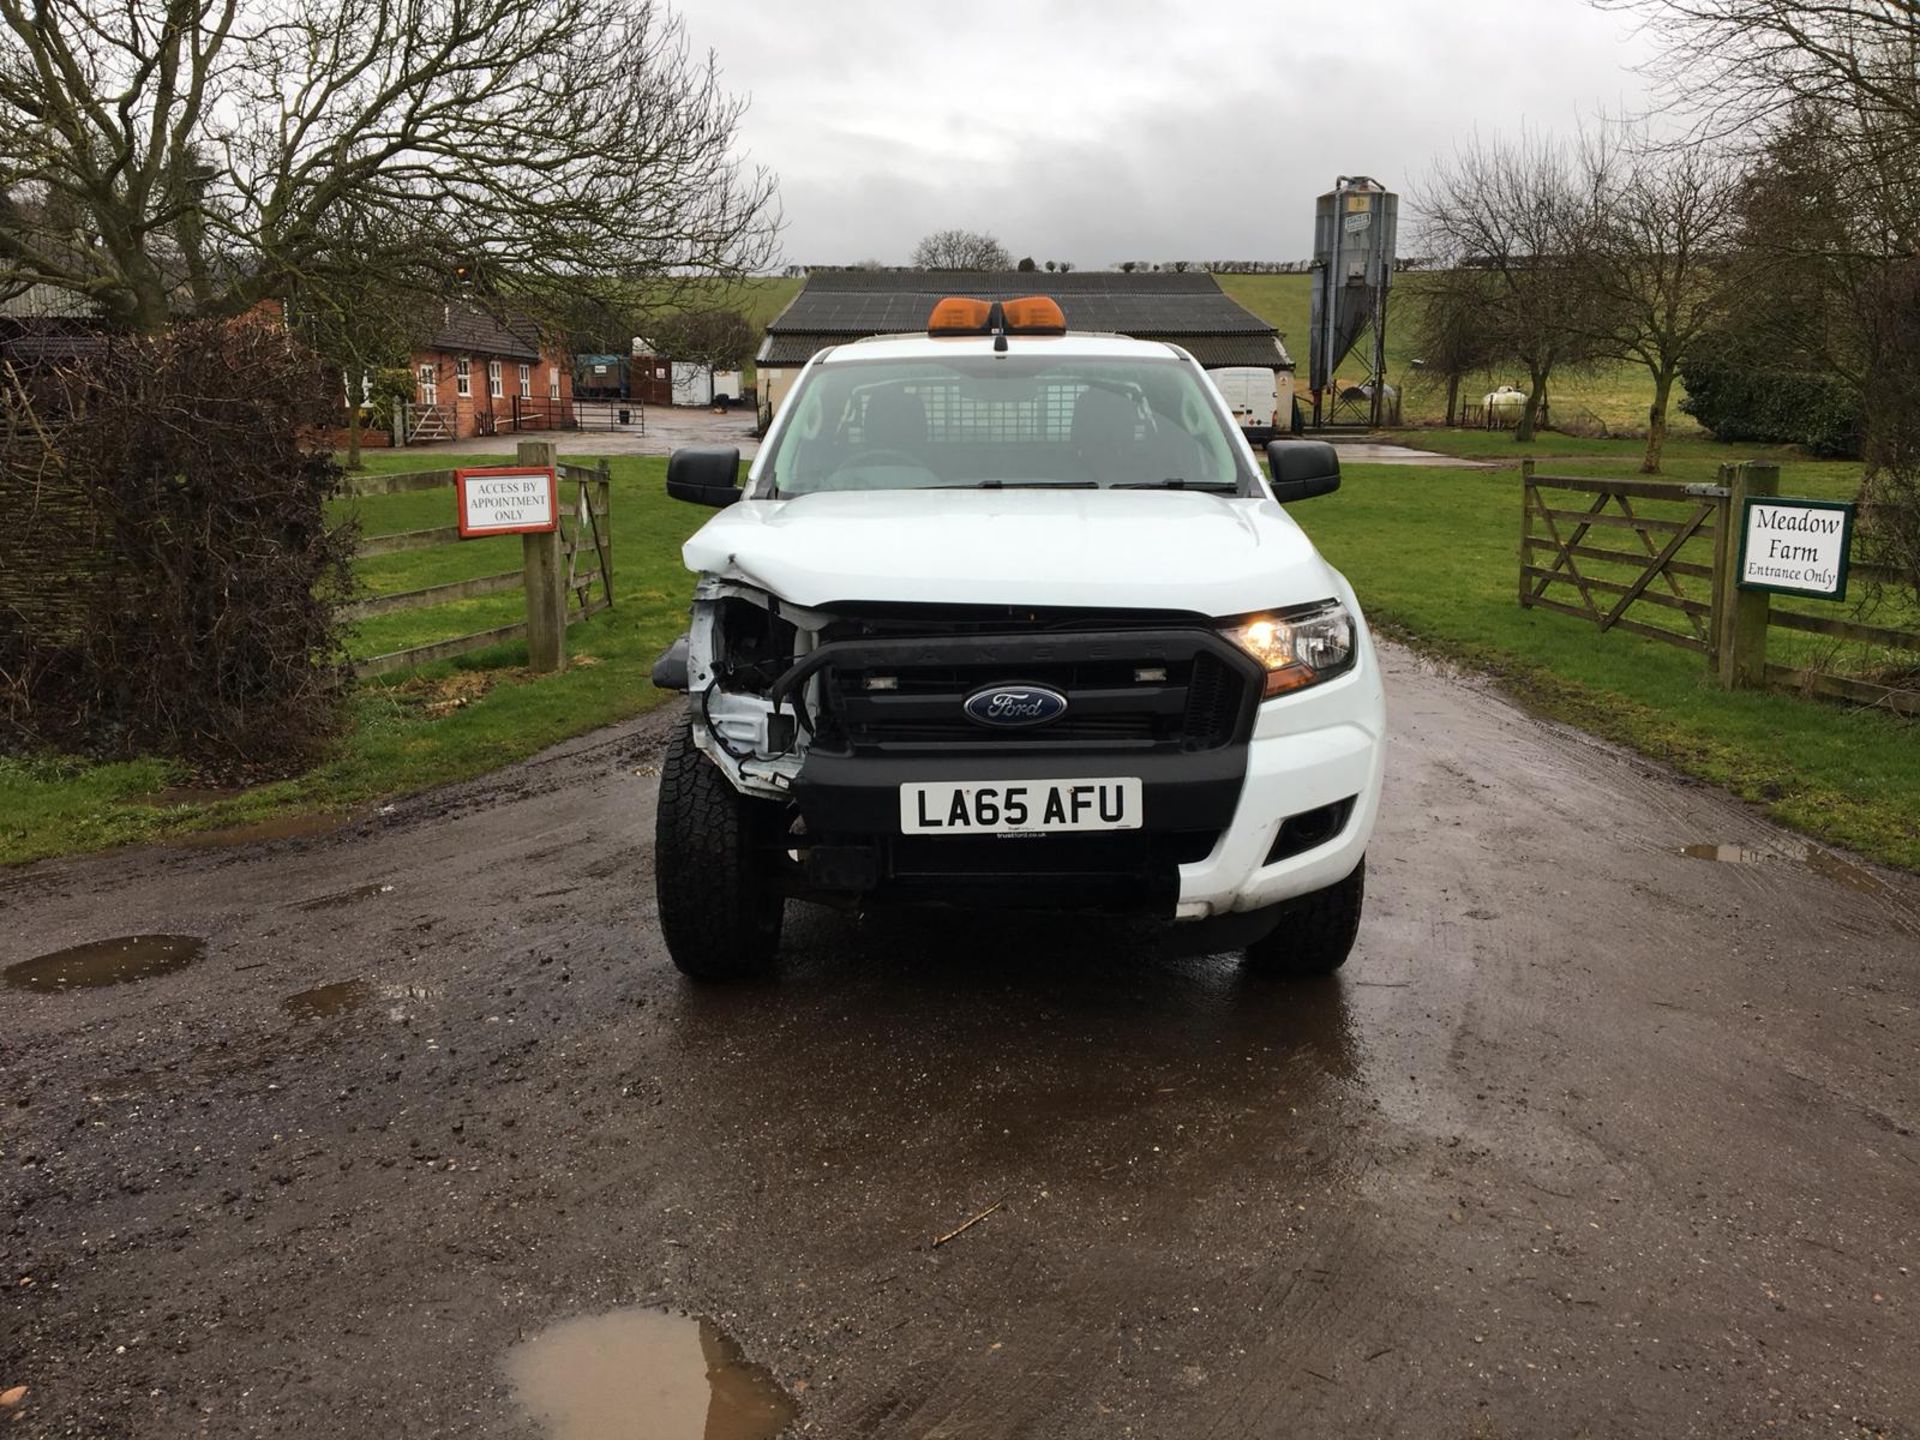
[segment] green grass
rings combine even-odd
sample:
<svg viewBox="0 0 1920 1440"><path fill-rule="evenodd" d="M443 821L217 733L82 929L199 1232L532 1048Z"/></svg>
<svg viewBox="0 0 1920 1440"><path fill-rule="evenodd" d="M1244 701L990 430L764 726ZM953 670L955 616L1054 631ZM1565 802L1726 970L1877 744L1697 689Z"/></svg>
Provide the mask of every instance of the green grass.
<svg viewBox="0 0 1920 1440"><path fill-rule="evenodd" d="M1753 802L1776 820L1886 863L1920 870L1920 728L1891 716L1768 692L1723 692L1710 680L1700 655L1622 632L1601 633L1590 621L1520 607L1516 600L1519 485L1513 473L1353 465L1339 494L1297 509L1298 517L1331 561L1349 576L1377 628L1492 675L1530 707L1651 755ZM1858 484L1858 466L1797 460L1782 488L1810 494L1845 494ZM1617 443L1611 464L1589 451L1586 459L1596 473L1630 474L1630 443ZM1776 644L1790 646L1799 638L1775 630ZM1688 835L1675 842L1716 841L1722 837ZM1708 457L1690 456L1687 463L1711 469Z"/></svg>
<svg viewBox="0 0 1920 1440"><path fill-rule="evenodd" d="M1581 430L1604 430L1608 435L1644 434L1653 390L1651 374L1636 364L1609 363L1564 373L1549 383L1549 399L1554 423ZM1403 421L1409 425L1439 424L1445 415L1445 390L1411 366L1419 353L1413 343L1414 319L1427 276L1418 271L1397 276L1389 305L1386 358L1389 382L1403 390ZM1304 391L1307 372L1312 276L1303 274L1263 275L1218 274L1215 278L1225 292L1280 329L1298 366L1297 386ZM1486 371L1462 383L1460 395L1473 402L1503 381L1525 387L1525 373L1518 366ZM1701 434L1698 423L1677 409L1684 392L1676 386L1669 418L1674 435ZM1340 378L1357 381L1364 371L1357 355L1341 366Z"/></svg>
<svg viewBox="0 0 1920 1440"><path fill-rule="evenodd" d="M302 811L352 811L387 797L482 774L563 739L647 710L667 698L646 680L652 661L683 625L692 579L680 566L679 545L711 512L671 501L664 495L664 460L621 456L612 461L616 606L568 631L570 667L559 675L535 677L525 670L525 643L513 642L354 689L348 732L329 759L299 778L257 786L229 799L157 809L140 798L192 778L161 760L102 765L72 759L0 760L0 864L251 823ZM350 652L360 657L523 619L523 598L518 591L364 622L351 636ZM363 561L368 589L383 593L513 568L518 562L519 540L499 538ZM353 501L369 535L449 523L452 497L445 491ZM421 458L404 453L370 456L368 468L388 472L422 468Z"/></svg>

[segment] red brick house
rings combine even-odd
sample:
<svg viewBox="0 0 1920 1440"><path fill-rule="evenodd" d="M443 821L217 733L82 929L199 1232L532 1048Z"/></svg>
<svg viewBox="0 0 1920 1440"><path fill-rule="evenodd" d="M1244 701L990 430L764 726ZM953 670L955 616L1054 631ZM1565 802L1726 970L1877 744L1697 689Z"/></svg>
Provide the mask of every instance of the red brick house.
<svg viewBox="0 0 1920 1440"><path fill-rule="evenodd" d="M537 326L523 319L499 319L471 303L455 300L444 306L440 328L411 357L416 391L406 413L405 439L410 443L573 426L573 397L570 355L543 340Z"/></svg>

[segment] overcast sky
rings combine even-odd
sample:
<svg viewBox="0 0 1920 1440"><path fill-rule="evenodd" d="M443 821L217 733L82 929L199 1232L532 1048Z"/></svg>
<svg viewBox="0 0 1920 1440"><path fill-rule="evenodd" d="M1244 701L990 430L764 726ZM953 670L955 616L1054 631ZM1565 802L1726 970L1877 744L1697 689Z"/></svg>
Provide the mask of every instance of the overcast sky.
<svg viewBox="0 0 1920 1440"><path fill-rule="evenodd" d="M1432 0L1350 0L1344 5L1212 0L679 0L692 45L716 52L729 89L752 96L741 139L750 157L778 174L786 214L785 259L804 263L903 262L922 234L950 226L993 232L1013 253L1101 268L1124 259L1302 259L1310 254L1313 199L1341 174L1370 174L1405 195L1426 166L1477 129L1483 135L1570 131L1584 116L1645 106L1646 87L1633 68L1650 49L1626 17L1595 12L1581 0L1482 0L1472 7Z"/></svg>

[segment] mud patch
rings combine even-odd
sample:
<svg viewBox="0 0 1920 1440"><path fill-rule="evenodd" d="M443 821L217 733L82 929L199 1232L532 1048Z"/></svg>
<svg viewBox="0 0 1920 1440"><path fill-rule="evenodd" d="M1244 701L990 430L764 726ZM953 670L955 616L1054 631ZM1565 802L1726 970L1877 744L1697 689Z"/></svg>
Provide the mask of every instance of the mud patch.
<svg viewBox="0 0 1920 1440"><path fill-rule="evenodd" d="M294 903L292 908L302 911L324 910L348 905L363 900L391 893L395 887L379 881L368 884L336 892L332 892Z"/></svg>
<svg viewBox="0 0 1920 1440"><path fill-rule="evenodd" d="M1775 863L1797 863L1848 888L1864 893L1876 893L1885 889L1884 883L1868 871L1814 846L1776 849L1727 844L1700 843L1682 847L1680 853L1690 858L1741 865L1759 865Z"/></svg>
<svg viewBox="0 0 1920 1440"><path fill-rule="evenodd" d="M429 720L442 718L483 698L495 684L495 672L463 669L448 676L431 679L416 678L393 687L391 693Z"/></svg>
<svg viewBox="0 0 1920 1440"><path fill-rule="evenodd" d="M239 788L176 786L129 798L128 803L150 808L164 809L188 806L211 805L235 798L245 793Z"/></svg>
<svg viewBox="0 0 1920 1440"><path fill-rule="evenodd" d="M117 937L63 949L11 965L3 972L7 986L42 992L58 993L73 989L97 988L141 980L183 969L202 956L206 943L198 937L173 934L152 934Z"/></svg>
<svg viewBox="0 0 1920 1440"><path fill-rule="evenodd" d="M194 848L205 848L266 842L284 839L309 837L334 832L354 820L354 815L337 812L322 812L290 815L253 823L172 836L164 843Z"/></svg>
<svg viewBox="0 0 1920 1440"><path fill-rule="evenodd" d="M541 1425L548 1440L770 1440L795 1418L799 1409L764 1368L747 1362L736 1344L710 1320L653 1309L629 1309L564 1321L513 1348L505 1368L523 1408Z"/></svg>

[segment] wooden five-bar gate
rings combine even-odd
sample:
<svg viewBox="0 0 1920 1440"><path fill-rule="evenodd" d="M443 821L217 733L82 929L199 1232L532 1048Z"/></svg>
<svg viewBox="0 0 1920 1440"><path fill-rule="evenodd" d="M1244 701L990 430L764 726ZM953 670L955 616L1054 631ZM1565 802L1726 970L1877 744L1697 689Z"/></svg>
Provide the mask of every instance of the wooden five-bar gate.
<svg viewBox="0 0 1920 1440"><path fill-rule="evenodd" d="M554 464L559 487L559 557L565 568L557 587L559 613L546 628L560 627L602 612L613 604L609 465L604 459L591 466L553 460L546 442L522 442L519 463ZM381 676L526 636L532 650L542 638L554 649L557 637L531 635L529 627L540 627L547 607L541 603L545 593L556 588L546 571L553 563L550 545L527 544L523 566L498 573L355 601L342 608L344 618L354 620L517 590L528 591L530 619L364 659L353 666L356 677ZM350 487L354 495L384 495L446 489L452 510L455 471L451 468L355 478ZM461 542L458 524L364 538L358 547L359 556L377 556Z"/></svg>
<svg viewBox="0 0 1920 1440"><path fill-rule="evenodd" d="M1522 607L1548 610L1592 621L1600 631L1621 630L1700 653L1727 689L1771 685L1920 715L1920 685L1904 678L1839 673L1814 657L1800 664L1776 664L1767 654L1770 627L1815 637L1907 660L1882 669L1920 674L1920 630L1812 612L1737 585L1744 500L1778 495L1778 467L1761 463L1721 466L1718 484L1695 484L1538 474L1533 461L1524 461L1518 599ZM1894 581L1895 575L1855 558L1850 572L1859 581Z"/></svg>

